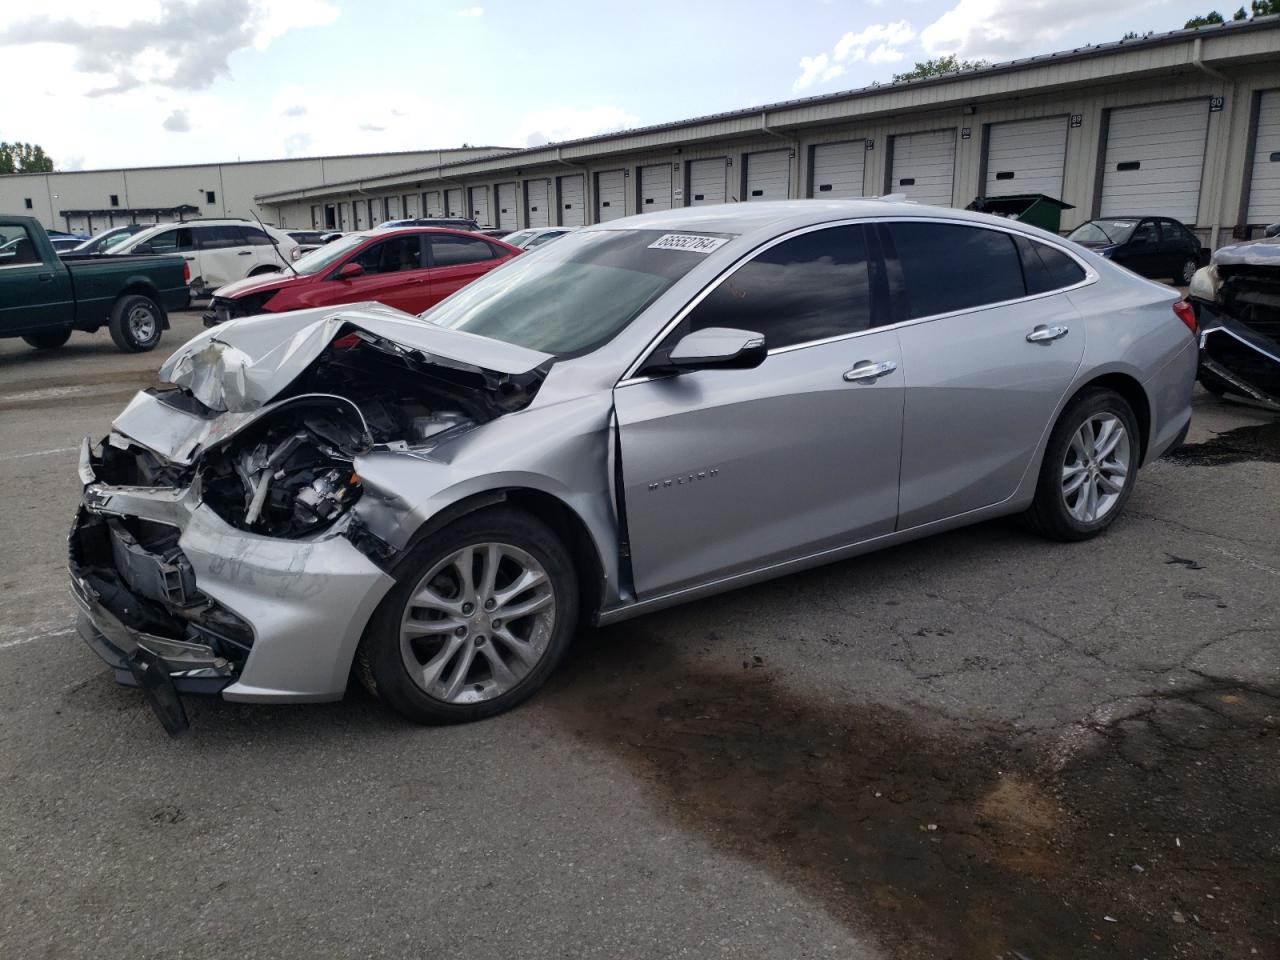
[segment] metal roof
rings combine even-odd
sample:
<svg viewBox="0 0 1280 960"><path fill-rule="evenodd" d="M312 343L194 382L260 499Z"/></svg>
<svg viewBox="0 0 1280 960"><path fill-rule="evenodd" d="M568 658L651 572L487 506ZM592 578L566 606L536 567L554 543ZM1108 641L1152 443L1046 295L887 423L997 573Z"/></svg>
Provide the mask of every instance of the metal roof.
<svg viewBox="0 0 1280 960"><path fill-rule="evenodd" d="M420 175L463 167L471 164L513 160L563 148L619 141L648 134L762 115L784 110L864 99L902 90L941 86L963 79L994 76L1056 64L1178 44L1191 40L1280 28L1280 14L1250 19L1170 31L1001 62L982 67L954 71L934 77L872 84L860 88L788 100L695 117L499 152L492 155L342 181L256 195L258 201L304 194L314 190L335 193L370 182Z"/></svg>

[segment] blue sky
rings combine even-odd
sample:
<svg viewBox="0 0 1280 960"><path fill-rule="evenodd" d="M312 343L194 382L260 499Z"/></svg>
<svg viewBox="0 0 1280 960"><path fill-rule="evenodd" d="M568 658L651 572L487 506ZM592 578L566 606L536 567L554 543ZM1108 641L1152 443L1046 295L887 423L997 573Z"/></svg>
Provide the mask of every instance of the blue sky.
<svg viewBox="0 0 1280 960"><path fill-rule="evenodd" d="M1213 7L1201 2L1134 0L1121 6L1108 0L795 0L786 3L655 0L641 19L635 3L487 0L453 3L430 0L67 0L54 4L0 3L0 60L8 77L31 77L21 97L8 90L0 116L0 138L41 142L64 169L180 163L487 144L522 146L850 88L888 79L917 60L946 53L1000 60L1118 39L1127 31L1170 30Z"/></svg>

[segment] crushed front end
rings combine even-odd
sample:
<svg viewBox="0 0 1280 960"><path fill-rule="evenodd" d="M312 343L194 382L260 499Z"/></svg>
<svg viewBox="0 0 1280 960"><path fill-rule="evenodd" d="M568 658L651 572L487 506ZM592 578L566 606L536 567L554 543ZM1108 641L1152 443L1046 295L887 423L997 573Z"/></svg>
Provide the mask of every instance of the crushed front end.
<svg viewBox="0 0 1280 960"><path fill-rule="evenodd" d="M85 491L69 536L69 569L80 635L126 685L139 686L171 733L186 726L181 697L208 693L237 701L324 701L342 697L362 630L394 581L389 573L400 553L385 537L400 526L399 497L361 480L358 460L371 453L410 457L430 471L427 454L437 445L529 400L542 375L520 382L452 360L428 359L419 351L328 318L302 330L279 329L260 348L244 336L236 343L197 338L168 360L161 373L175 385L137 393L101 444L82 446L79 469Z"/></svg>
<svg viewBox="0 0 1280 960"><path fill-rule="evenodd" d="M1269 409L1280 410L1280 245L1271 239L1224 248L1215 254L1213 265L1196 273L1189 296L1196 308L1200 345L1200 381L1216 393L1233 392Z"/></svg>

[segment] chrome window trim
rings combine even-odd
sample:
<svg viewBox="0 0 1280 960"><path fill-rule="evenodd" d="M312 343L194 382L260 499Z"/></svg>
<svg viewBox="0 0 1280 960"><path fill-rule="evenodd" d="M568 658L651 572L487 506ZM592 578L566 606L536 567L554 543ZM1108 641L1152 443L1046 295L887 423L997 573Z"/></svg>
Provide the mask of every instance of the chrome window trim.
<svg viewBox="0 0 1280 960"><path fill-rule="evenodd" d="M844 219L808 225L778 236L745 253L711 281L674 316L646 346L628 368L616 387L651 381L652 377L637 376L636 372L656 347L695 308L714 290L743 266L764 252L782 242L814 231L852 225L888 223L916 223L921 222L965 226L1023 237L1031 242L1038 242L1064 253L1083 270L1085 277L1075 284L1039 293L911 319L850 332L845 334L769 349L768 356L841 341L876 333L1036 300L1080 289L1099 280L1097 272L1076 253L1060 242L1056 242L997 224L975 223L967 220L942 217L917 217L881 216Z"/></svg>

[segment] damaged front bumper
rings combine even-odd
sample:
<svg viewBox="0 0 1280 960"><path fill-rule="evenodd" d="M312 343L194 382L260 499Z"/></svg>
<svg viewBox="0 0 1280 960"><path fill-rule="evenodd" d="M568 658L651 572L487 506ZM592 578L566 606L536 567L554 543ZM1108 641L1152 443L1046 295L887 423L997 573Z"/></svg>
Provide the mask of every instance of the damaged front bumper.
<svg viewBox="0 0 1280 960"><path fill-rule="evenodd" d="M255 534L230 526L202 502L199 477L185 488L110 485L99 480L95 455L86 439L78 467L86 488L68 542L71 591L80 609L79 632L85 641L113 670L120 683L147 688L146 673L155 667L177 694L217 694L228 700L257 702L334 700L343 696L355 650L368 618L395 581L352 542L353 521L350 515L311 538L285 540Z"/></svg>
<svg viewBox="0 0 1280 960"><path fill-rule="evenodd" d="M1228 391L1247 398L1268 409L1280 411L1280 341L1265 335L1253 326L1231 316L1219 305L1193 300L1197 311L1197 322L1200 347L1200 380L1216 392Z"/></svg>

